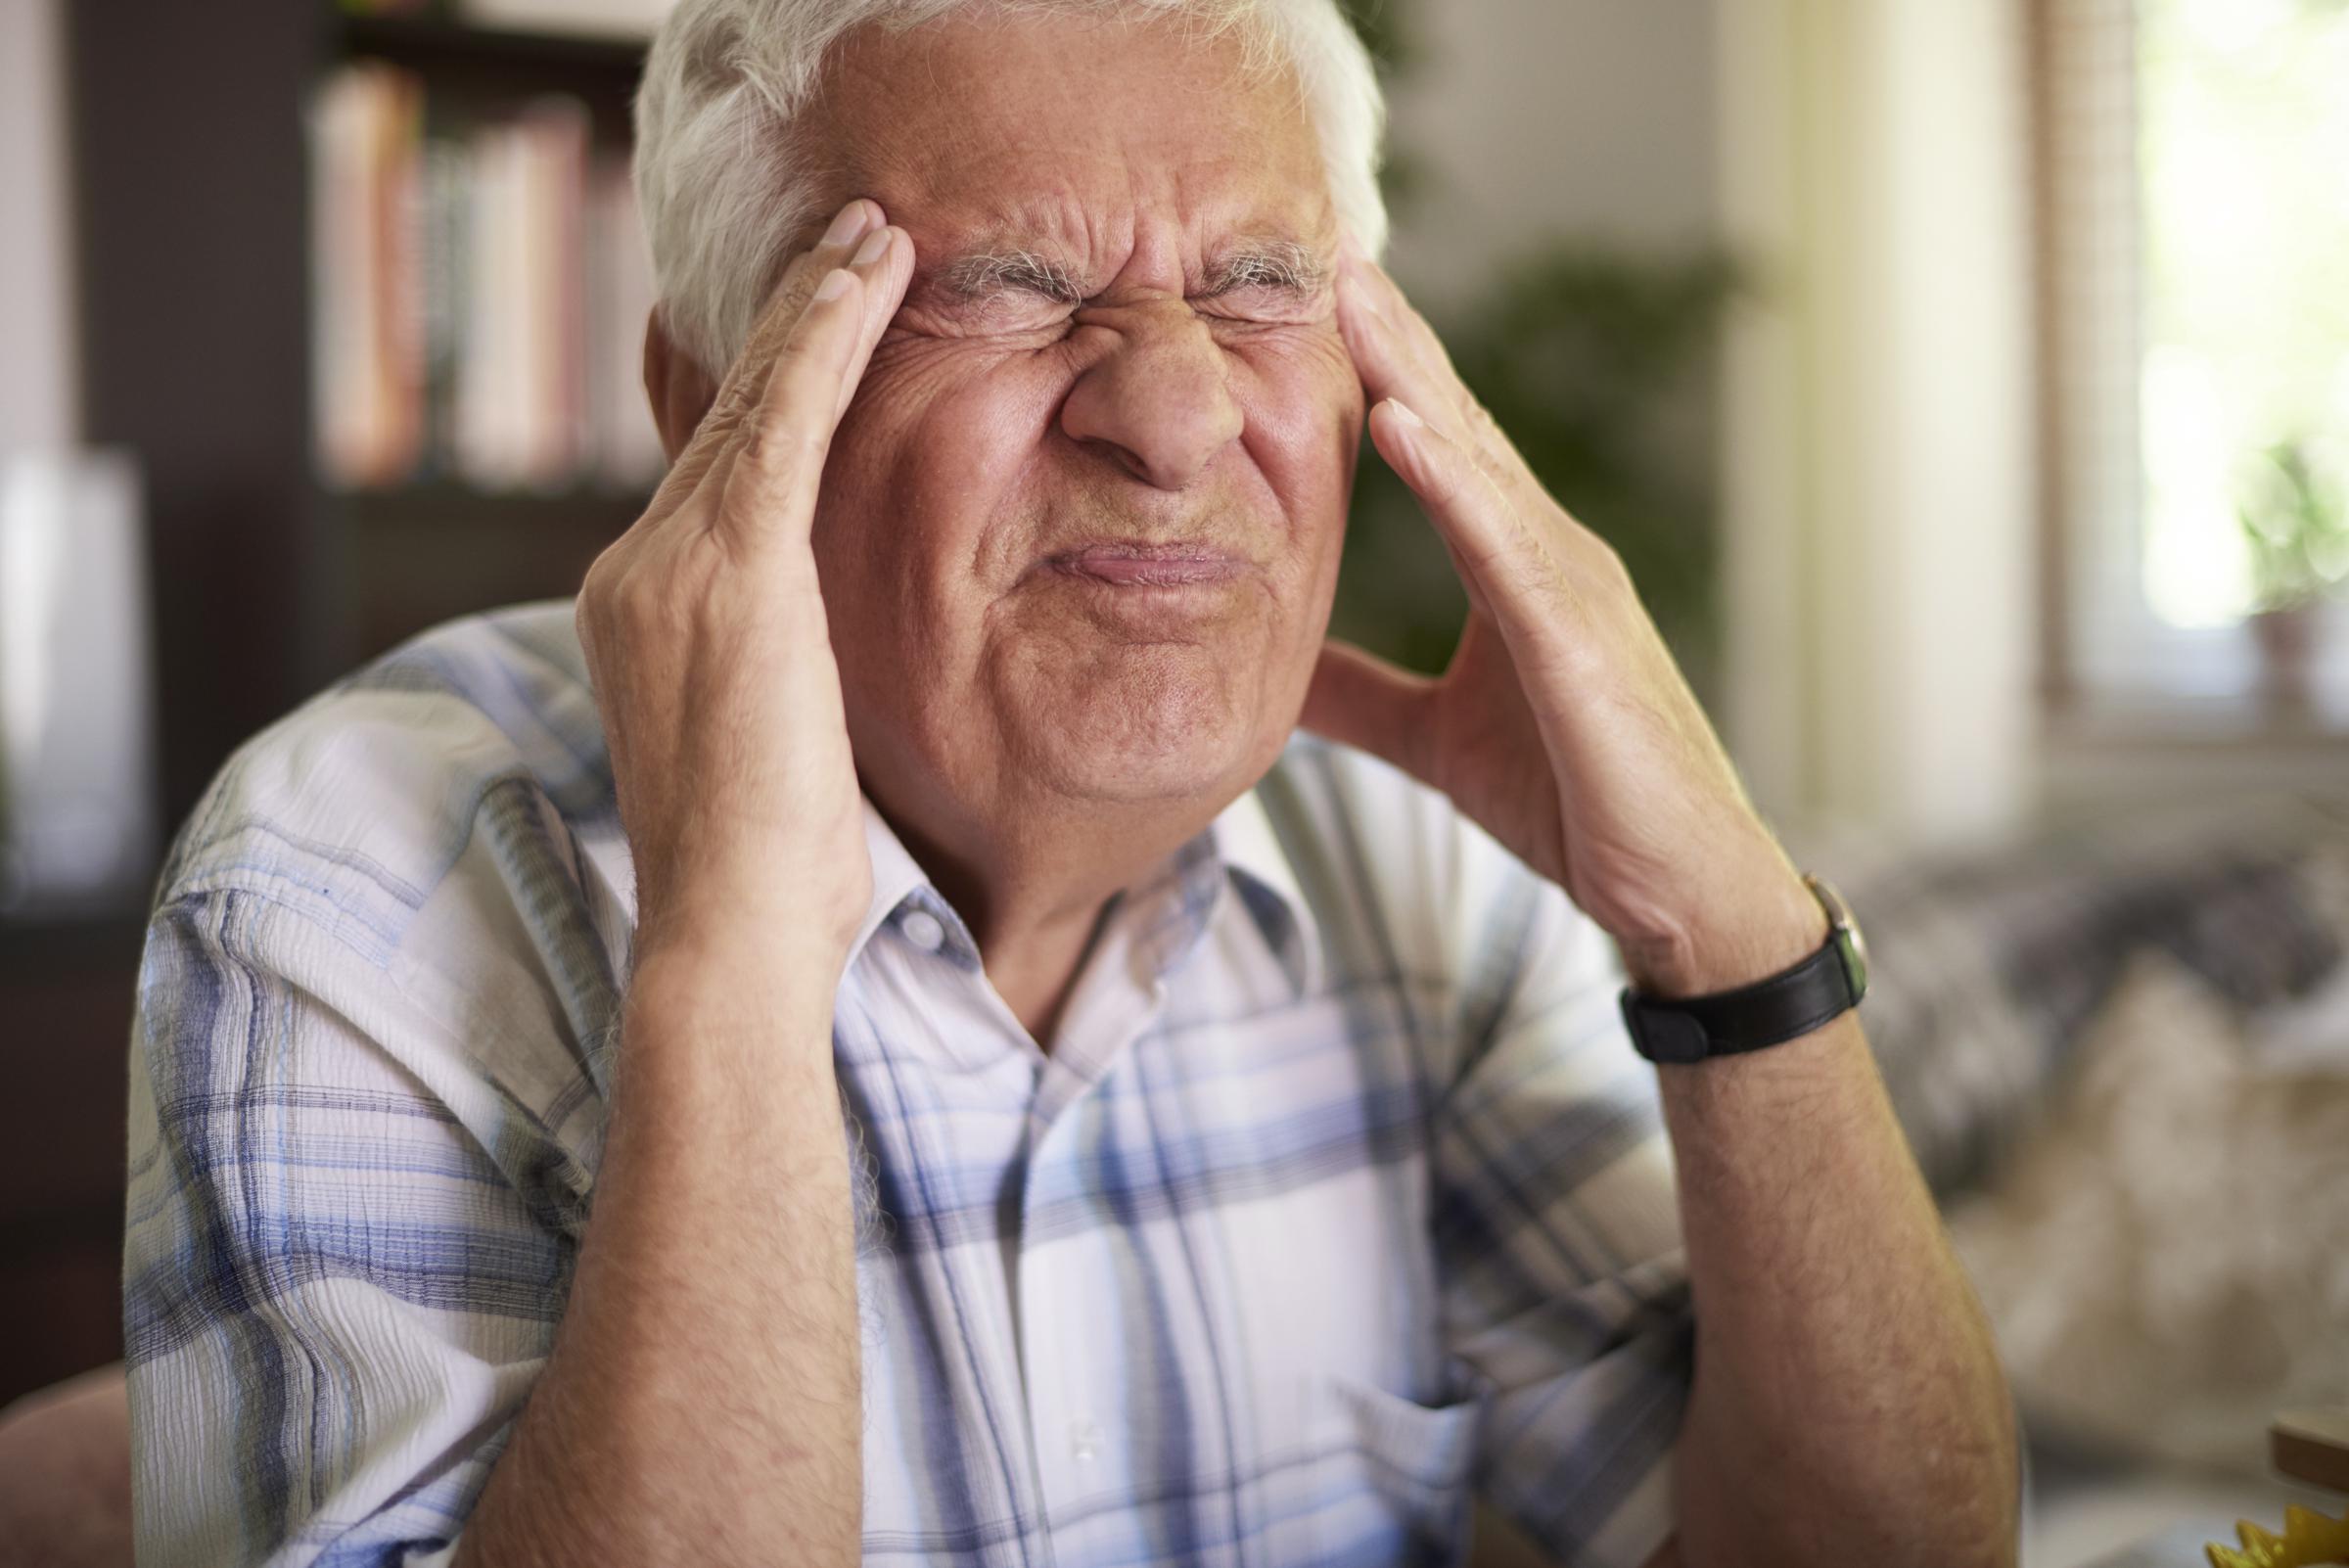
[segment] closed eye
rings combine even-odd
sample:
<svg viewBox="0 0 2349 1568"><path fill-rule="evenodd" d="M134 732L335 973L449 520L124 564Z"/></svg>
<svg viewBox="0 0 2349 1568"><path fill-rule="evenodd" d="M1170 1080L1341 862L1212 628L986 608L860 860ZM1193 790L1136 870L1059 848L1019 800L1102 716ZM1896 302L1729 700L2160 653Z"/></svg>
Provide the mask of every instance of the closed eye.
<svg viewBox="0 0 2349 1568"><path fill-rule="evenodd" d="M1314 255L1303 247L1278 241L1228 254L1218 262L1210 275L1206 296L1212 298L1247 290L1264 290L1305 299L1317 295L1326 281L1326 270Z"/></svg>
<svg viewBox="0 0 2349 1568"><path fill-rule="evenodd" d="M1289 318L1315 305L1326 293L1330 273L1319 257L1306 247L1282 240L1256 241L1222 254L1209 265L1192 300L1203 300L1245 297L1248 306L1232 305L1235 316ZM940 268L933 285L944 300L989 319L996 307L1022 298L1068 311L1088 303L1081 281L1061 261L1027 249L965 254Z"/></svg>
<svg viewBox="0 0 2349 1568"><path fill-rule="evenodd" d="M982 302L1004 292L1024 293L1071 307L1082 302L1082 291L1066 269L1050 258L1025 251L962 256L943 270L938 281L947 295L965 302Z"/></svg>

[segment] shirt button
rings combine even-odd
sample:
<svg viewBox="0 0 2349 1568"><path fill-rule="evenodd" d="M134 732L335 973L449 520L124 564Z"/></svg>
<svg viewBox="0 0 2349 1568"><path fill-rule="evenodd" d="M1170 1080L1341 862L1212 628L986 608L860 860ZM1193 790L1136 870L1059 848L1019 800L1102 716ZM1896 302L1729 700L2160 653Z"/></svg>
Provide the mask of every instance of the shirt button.
<svg viewBox="0 0 2349 1568"><path fill-rule="evenodd" d="M945 935L944 926L937 917L925 910L915 909L905 914L901 929L907 940L925 951L937 952L943 945Z"/></svg>
<svg viewBox="0 0 2349 1568"><path fill-rule="evenodd" d="M1090 1461L1096 1457L1102 1435L1096 1423L1089 1418L1081 1418L1071 1422L1069 1430L1071 1451L1074 1457L1081 1461Z"/></svg>

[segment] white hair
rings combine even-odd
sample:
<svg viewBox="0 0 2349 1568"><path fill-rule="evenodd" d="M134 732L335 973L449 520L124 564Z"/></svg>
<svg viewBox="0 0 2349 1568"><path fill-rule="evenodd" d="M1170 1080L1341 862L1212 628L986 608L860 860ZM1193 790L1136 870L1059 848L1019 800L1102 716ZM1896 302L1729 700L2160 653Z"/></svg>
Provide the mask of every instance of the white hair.
<svg viewBox="0 0 2349 1568"><path fill-rule="evenodd" d="M1211 32L1242 28L1251 69L1278 63L1289 68L1318 138L1338 222L1373 256L1383 251L1387 220L1376 178L1385 111L1369 56L1333 0L678 0L652 42L635 105L634 185L653 258L662 318L672 343L715 379L743 346L787 256L786 247L819 218L818 157L792 132L816 88L827 52L852 29L877 22L906 27L965 10L1156 13L1195 22Z"/></svg>

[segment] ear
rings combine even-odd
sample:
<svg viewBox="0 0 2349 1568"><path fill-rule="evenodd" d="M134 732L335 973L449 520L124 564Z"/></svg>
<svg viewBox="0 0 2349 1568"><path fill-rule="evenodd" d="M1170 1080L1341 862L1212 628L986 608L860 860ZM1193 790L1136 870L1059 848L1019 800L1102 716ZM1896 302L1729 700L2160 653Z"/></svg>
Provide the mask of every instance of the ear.
<svg viewBox="0 0 2349 1568"><path fill-rule="evenodd" d="M716 384L668 334L658 305L649 313L643 351L643 379L655 423L668 460L673 464L715 399Z"/></svg>

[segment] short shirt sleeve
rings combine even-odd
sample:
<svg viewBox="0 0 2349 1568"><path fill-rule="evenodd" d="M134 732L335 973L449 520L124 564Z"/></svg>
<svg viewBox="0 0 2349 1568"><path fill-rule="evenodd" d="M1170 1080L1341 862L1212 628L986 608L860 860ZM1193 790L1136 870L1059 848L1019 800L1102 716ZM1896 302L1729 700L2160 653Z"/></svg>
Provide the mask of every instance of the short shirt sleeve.
<svg viewBox="0 0 2349 1568"><path fill-rule="evenodd" d="M136 1554L142 1565L444 1564L555 1341L600 1161L628 945L628 861L569 600L548 600L443 623L323 690L235 750L178 829L160 869L146 933L130 1048L123 1309Z"/></svg>
<svg viewBox="0 0 2349 1568"><path fill-rule="evenodd" d="M562 1194L584 1185L560 1144L457 1052L435 1053L431 1022L405 1012L401 991L342 935L253 891L212 891L161 903L149 925L132 1048L124 1302L137 1558L144 1565L444 1564L546 1355L568 1286L576 1219Z"/></svg>
<svg viewBox="0 0 2349 1568"><path fill-rule="evenodd" d="M1611 942L1552 885L1517 867L1516 917L1487 966L1503 977L1483 1016L1469 1012L1459 1070L1435 1115L1432 1218L1447 1351L1466 1393L1488 1397L1475 1470L1478 1495L1561 1563L1639 1568L1672 1532L1671 1460L1692 1379L1694 1333L1674 1175L1654 1069L1633 1050L1617 1007L1622 970Z"/></svg>

